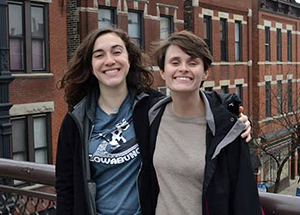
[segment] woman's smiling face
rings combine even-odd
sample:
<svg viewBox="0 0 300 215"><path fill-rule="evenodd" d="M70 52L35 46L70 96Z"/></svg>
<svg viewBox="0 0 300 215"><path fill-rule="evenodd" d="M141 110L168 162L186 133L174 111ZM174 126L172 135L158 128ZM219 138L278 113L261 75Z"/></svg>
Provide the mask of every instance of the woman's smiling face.
<svg viewBox="0 0 300 215"><path fill-rule="evenodd" d="M182 50L176 45L170 45L167 49L165 59L164 71L161 71L161 77L166 81L166 85L170 90L172 94L172 92L181 93L191 93L199 90L200 85L202 81L203 81L207 78L207 74L204 70L204 66L202 58L193 58Z"/></svg>
<svg viewBox="0 0 300 215"><path fill-rule="evenodd" d="M107 88L127 88L126 81L126 77L129 71L130 66L128 54L126 47L123 40L115 33L109 33L99 36L94 44L92 58L92 63L93 73L98 80L100 89L104 87Z"/></svg>

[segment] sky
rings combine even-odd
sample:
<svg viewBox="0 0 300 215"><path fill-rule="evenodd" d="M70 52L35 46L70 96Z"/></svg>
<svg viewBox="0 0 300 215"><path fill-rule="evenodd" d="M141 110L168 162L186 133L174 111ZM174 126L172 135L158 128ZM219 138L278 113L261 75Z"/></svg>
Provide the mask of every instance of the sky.
<svg viewBox="0 0 300 215"><path fill-rule="evenodd" d="M300 0L294 0L298 3L300 3Z"/></svg>

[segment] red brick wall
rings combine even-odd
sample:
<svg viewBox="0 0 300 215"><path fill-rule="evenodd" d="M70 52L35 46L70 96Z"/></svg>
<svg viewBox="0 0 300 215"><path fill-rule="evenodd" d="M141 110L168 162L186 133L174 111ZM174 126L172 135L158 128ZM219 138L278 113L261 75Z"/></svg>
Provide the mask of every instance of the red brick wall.
<svg viewBox="0 0 300 215"><path fill-rule="evenodd" d="M52 153L53 161L55 160L56 148L56 144L58 133L62 119L67 109L67 105L63 100L63 92L57 90L56 86L67 66L67 54L66 31L66 8L64 4L63 8L59 6L59 1L53 1L49 5L49 46L50 58L49 65L51 77L34 78L26 77L17 77L10 85L10 102L13 104L19 104L54 101L54 105L55 111L51 115L51 129Z"/></svg>

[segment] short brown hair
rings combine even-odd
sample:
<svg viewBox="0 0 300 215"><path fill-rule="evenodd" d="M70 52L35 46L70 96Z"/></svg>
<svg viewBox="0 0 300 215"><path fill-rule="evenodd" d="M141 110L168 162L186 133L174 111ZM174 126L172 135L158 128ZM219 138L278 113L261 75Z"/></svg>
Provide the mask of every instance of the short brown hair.
<svg viewBox="0 0 300 215"><path fill-rule="evenodd" d="M211 65L213 59L208 47L204 40L190 32L185 30L182 31L174 33L165 40L159 42L155 44L152 53L153 56L156 64L160 67L161 70L164 70L164 67L166 52L169 46L173 45L177 45L182 50L193 58L201 58L203 61L204 65L204 69L206 72Z"/></svg>
<svg viewBox="0 0 300 215"><path fill-rule="evenodd" d="M99 84L97 79L92 73L92 54L95 42L99 37L105 34L112 33L116 34L121 38L125 45L127 50L130 64L129 72L126 77L127 87L136 89L137 93L144 91L150 88L150 87L153 82L153 78L152 74L149 70L149 66L146 64L147 60L133 39L125 32L120 29L97 29L91 32L83 41L77 49L73 57L70 62L68 69L62 78L59 84L59 89L64 89L65 93L64 97L66 101L69 105L74 105L80 101L88 92L90 90L95 88L99 89Z"/></svg>

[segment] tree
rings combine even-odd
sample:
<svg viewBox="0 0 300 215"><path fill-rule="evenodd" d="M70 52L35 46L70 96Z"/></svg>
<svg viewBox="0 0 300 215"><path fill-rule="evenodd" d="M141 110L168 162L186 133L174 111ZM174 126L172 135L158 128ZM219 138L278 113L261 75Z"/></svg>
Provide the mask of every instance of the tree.
<svg viewBox="0 0 300 215"><path fill-rule="evenodd" d="M287 80L284 88L282 82L283 81L277 81L277 86L271 87L271 83L266 82L265 89L266 101L261 103L260 108L265 108L266 118L258 123L256 123L256 134L254 134L254 144L259 148L262 153L270 157L276 164L276 176L273 193L277 193L279 190L283 168L290 158L294 159L295 151L299 149L300 145L300 105L298 99L300 96L296 81L293 85L292 80ZM274 140L284 138L282 137L289 138L288 144L286 145L288 149L286 154L283 157L279 150L269 151L268 148L270 143L270 139ZM260 120L262 115L257 115L253 117ZM264 141L257 141L262 140Z"/></svg>

